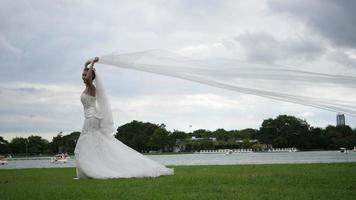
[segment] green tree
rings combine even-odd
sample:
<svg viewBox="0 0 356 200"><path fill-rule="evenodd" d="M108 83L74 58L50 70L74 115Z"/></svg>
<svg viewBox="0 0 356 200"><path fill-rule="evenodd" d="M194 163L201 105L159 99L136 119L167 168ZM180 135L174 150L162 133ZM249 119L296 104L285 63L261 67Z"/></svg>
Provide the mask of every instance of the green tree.
<svg viewBox="0 0 356 200"><path fill-rule="evenodd" d="M210 139L205 139L207 138L200 140L198 142L200 146L200 149L199 150L203 149L204 150L214 149L214 144L212 140Z"/></svg>
<svg viewBox="0 0 356 200"><path fill-rule="evenodd" d="M59 151L63 151L61 153L63 153L65 152L69 154L74 154L74 151L75 147L80 135L80 132L73 132L67 135L62 136L62 132L57 135L58 136L53 137L51 142L49 146L50 146L50 152L55 153L60 153Z"/></svg>
<svg viewBox="0 0 356 200"><path fill-rule="evenodd" d="M273 146L278 147L288 147L288 142L286 138L287 137L280 136L276 137L273 141Z"/></svg>
<svg viewBox="0 0 356 200"><path fill-rule="evenodd" d="M221 129L216 129L213 133L213 134L216 138L218 140L224 141L228 141L228 140L233 138L233 135L229 133L229 132L224 129L219 128Z"/></svg>
<svg viewBox="0 0 356 200"><path fill-rule="evenodd" d="M169 151L173 151L173 148L177 142L178 145L178 143L183 141L184 139L189 138L189 135L183 131L175 130L172 132L168 132L168 147Z"/></svg>
<svg viewBox="0 0 356 200"><path fill-rule="evenodd" d="M48 153L49 142L41 137L42 136L36 136L32 135L27 138L28 144L28 153L32 155L47 153Z"/></svg>
<svg viewBox="0 0 356 200"><path fill-rule="evenodd" d="M174 139L174 140L178 139L182 139L189 138L189 135L183 131L174 130L169 136L169 137Z"/></svg>
<svg viewBox="0 0 356 200"><path fill-rule="evenodd" d="M239 140L248 139L255 139L257 137L258 131L258 130L250 128L246 128L248 129L244 129L237 131L237 133L235 137L235 139L241 139Z"/></svg>
<svg viewBox="0 0 356 200"><path fill-rule="evenodd" d="M157 128L164 128L164 124L158 125L150 123L146 123L135 120L119 127L118 126L117 132L115 135L115 137L127 145L136 150L142 152L146 152L150 150L150 146L149 148L148 143L149 141L151 136Z"/></svg>
<svg viewBox="0 0 356 200"><path fill-rule="evenodd" d="M310 131L310 139L311 145L313 149L319 149L319 150L323 149L327 149L328 145L328 139L326 135L325 130L321 128L316 128L312 127Z"/></svg>
<svg viewBox="0 0 356 200"><path fill-rule="evenodd" d="M60 149L63 150L64 142L62 135L62 132L60 132L57 136L53 137L52 140L49 145L50 151L53 153L59 153Z"/></svg>
<svg viewBox="0 0 356 200"><path fill-rule="evenodd" d="M76 145L77 140L78 141L80 134L80 132L73 132L69 134L62 137L63 143L63 151L68 153L69 154L74 154L74 150Z"/></svg>
<svg viewBox="0 0 356 200"><path fill-rule="evenodd" d="M297 118L293 116L284 115L280 115L275 119L270 119L264 120L258 134L256 135L259 140L267 144L271 144L275 147L281 148L290 147L296 147L300 149L311 149L311 144L309 140L310 126L306 121Z"/></svg>
<svg viewBox="0 0 356 200"><path fill-rule="evenodd" d="M1 135L0 137L0 154L6 154L10 153L9 144L7 140L5 140Z"/></svg>
<svg viewBox="0 0 356 200"><path fill-rule="evenodd" d="M354 132L349 126L345 125L334 126L328 125L325 130L326 134L327 139L328 137L328 142L327 149L338 149L342 147L347 148L352 148L356 145L355 134Z"/></svg>
<svg viewBox="0 0 356 200"><path fill-rule="evenodd" d="M28 141L26 138L18 137L16 137L12 139L9 144L9 147L12 153L18 154L22 154L27 153Z"/></svg>
<svg viewBox="0 0 356 200"><path fill-rule="evenodd" d="M208 130L203 129L200 129L193 131L193 133L190 133L189 136L191 137L195 136L193 137L200 138L208 138L213 136L212 132Z"/></svg>
<svg viewBox="0 0 356 200"><path fill-rule="evenodd" d="M151 136L149 142L148 141L148 146L153 150L159 150L164 151L166 146L168 146L168 140L169 142L168 134L167 130L164 128L157 128Z"/></svg>

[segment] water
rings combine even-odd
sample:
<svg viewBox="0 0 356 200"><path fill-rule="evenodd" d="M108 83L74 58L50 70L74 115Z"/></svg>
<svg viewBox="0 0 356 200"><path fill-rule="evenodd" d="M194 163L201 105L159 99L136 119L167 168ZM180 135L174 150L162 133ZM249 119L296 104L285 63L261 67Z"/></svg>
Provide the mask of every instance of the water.
<svg viewBox="0 0 356 200"><path fill-rule="evenodd" d="M290 163L327 163L350 162L356 162L356 152L342 153L335 151L311 151L307 152L298 152L290 153L286 152L276 153L235 153L230 155L220 154L185 154L163 155L146 155L150 158L165 165L211 165L256 164ZM9 160L7 164L4 165L0 165L0 169L9 169L32 168L47 168L70 167L76 167L74 158L69 159L67 163L51 163L49 157L39 159L35 158L26 160Z"/></svg>

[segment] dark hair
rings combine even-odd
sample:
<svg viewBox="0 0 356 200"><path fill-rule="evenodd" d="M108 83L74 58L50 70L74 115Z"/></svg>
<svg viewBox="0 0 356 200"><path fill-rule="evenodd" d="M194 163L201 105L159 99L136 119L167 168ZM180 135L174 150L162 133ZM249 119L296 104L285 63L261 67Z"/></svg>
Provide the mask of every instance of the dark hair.
<svg viewBox="0 0 356 200"><path fill-rule="evenodd" d="M96 75L95 76L95 72L96 71L92 70L92 76L93 74L92 80L94 80ZM84 71L88 71L90 69L86 67L85 66Z"/></svg>

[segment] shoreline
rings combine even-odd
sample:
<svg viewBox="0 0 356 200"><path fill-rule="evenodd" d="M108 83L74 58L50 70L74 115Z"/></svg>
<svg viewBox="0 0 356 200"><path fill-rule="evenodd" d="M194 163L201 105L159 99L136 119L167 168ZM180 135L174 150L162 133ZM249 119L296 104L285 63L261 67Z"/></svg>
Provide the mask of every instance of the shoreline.
<svg viewBox="0 0 356 200"><path fill-rule="evenodd" d="M339 150L299 150L295 152L277 151L271 152L267 151L263 151L243 152L234 152L234 154L239 154L258 153L289 153L308 152L339 152ZM210 152L212 153L206 152L201 152L203 153L197 152L174 152L150 153L144 153L138 152L144 155L182 155L189 154L187 155L194 154L223 154L226 152ZM38 159L52 157L57 154L44 154L40 155L22 156L16 156L16 155L11 158L6 158L9 160L23 159L25 160L28 158L33 158ZM356 151L349 150L348 153L356 153ZM70 157L75 157L74 154L69 154Z"/></svg>

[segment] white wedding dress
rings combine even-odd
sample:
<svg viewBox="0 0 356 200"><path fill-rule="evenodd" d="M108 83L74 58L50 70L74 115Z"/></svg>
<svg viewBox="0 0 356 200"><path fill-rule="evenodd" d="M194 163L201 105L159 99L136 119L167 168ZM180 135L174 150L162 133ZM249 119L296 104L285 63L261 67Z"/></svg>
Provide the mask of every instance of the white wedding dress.
<svg viewBox="0 0 356 200"><path fill-rule="evenodd" d="M131 148L115 138L112 134L107 134L104 125L100 124L105 122L104 117L107 113L101 114L96 104L97 98L83 92L81 96L81 101L84 107L84 111L85 119L82 131L78 140L74 151L75 155L77 178L81 179L86 178L102 179L115 178L144 177L155 177L163 175L170 175L174 174L174 169L166 168L165 166L150 159ZM101 88L97 88L97 97L102 91L98 91Z"/></svg>

